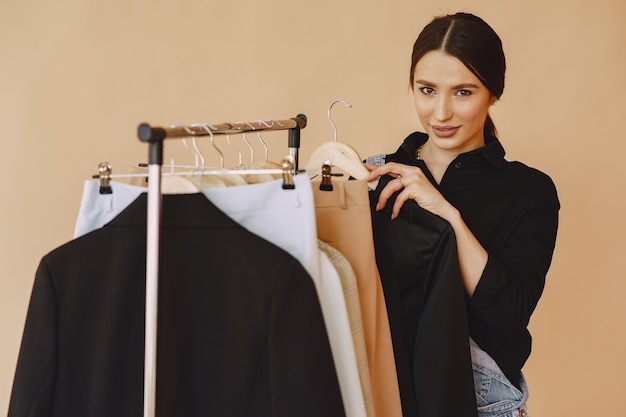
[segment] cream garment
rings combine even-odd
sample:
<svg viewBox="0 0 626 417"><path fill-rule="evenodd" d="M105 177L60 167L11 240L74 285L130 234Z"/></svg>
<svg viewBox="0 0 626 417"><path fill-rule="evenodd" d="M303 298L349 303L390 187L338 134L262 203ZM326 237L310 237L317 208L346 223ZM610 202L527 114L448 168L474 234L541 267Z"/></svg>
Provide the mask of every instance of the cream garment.
<svg viewBox="0 0 626 417"><path fill-rule="evenodd" d="M350 328L350 324L340 279L328 256L318 248L314 203L310 179L305 175L297 175L293 178L295 190L282 190L283 180L241 186L201 190L213 204L244 227L280 247L299 260L314 281L327 329L345 409L348 417L363 417L367 415ZM76 228L77 236L103 226L141 194L146 191L143 187L111 182L113 194L99 195L99 181L87 180L85 186Z"/></svg>
<svg viewBox="0 0 626 417"><path fill-rule="evenodd" d="M320 191L318 181L312 183L314 195L318 238L336 248L350 263L356 275L371 379L377 416L392 417L401 417L402 413L397 375L385 300L375 258L368 189L368 184L361 180L333 181L333 191Z"/></svg>
<svg viewBox="0 0 626 417"><path fill-rule="evenodd" d="M365 343L359 298L356 278L353 270L350 264L344 256L337 250L325 242L318 240L318 246L328 257L340 277L351 328L352 337L359 373L367 415L369 417L375 417L375 413L374 402Z"/></svg>

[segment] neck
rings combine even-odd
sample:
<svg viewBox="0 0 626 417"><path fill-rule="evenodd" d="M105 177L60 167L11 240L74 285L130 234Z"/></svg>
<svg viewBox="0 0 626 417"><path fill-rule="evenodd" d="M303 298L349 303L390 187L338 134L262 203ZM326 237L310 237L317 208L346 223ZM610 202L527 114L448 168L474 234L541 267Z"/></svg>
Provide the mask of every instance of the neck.
<svg viewBox="0 0 626 417"><path fill-rule="evenodd" d="M459 154L458 152L445 150L433 145L432 141L427 141L422 145L418 149L420 156L418 159L422 159L430 165L439 165L447 167Z"/></svg>
<svg viewBox="0 0 626 417"><path fill-rule="evenodd" d="M433 164L442 164L447 167L458 155L477 149L484 147L486 145L484 140L479 144L475 144L462 149L447 149L438 147L434 140L427 140L416 150L416 158L421 159Z"/></svg>

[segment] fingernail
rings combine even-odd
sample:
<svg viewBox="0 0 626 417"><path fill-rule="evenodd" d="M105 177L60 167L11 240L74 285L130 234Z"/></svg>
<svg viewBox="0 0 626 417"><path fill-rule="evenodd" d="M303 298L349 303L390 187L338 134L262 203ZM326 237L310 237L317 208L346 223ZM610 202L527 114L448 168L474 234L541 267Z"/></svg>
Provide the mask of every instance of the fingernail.
<svg viewBox="0 0 626 417"><path fill-rule="evenodd" d="M376 206L375 210L376 208L376 211L379 211L380 209L380 202L377 202Z"/></svg>

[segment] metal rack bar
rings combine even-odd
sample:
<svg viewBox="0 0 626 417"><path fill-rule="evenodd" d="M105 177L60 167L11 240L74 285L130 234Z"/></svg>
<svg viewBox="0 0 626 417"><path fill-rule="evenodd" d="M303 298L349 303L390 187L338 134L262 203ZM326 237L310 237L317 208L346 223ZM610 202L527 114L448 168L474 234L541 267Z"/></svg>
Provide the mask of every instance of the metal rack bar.
<svg viewBox="0 0 626 417"><path fill-rule="evenodd" d="M234 134L253 131L266 131L296 129L301 129L305 127L307 123L307 119L305 115L299 113L296 117L284 120L259 120L248 122L223 123L217 124L203 123L186 126L158 127L153 127L146 123L139 124L138 133L140 140L147 141L170 138L183 138L193 136L207 136L211 134ZM207 127L211 132L207 132Z"/></svg>

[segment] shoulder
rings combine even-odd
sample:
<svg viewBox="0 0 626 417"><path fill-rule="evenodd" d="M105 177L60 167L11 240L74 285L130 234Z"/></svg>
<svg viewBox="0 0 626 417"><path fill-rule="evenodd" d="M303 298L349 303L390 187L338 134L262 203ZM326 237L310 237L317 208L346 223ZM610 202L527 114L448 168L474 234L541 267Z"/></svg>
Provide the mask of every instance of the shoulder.
<svg viewBox="0 0 626 417"><path fill-rule="evenodd" d="M506 151L497 137L491 137L486 140L486 147L481 149L480 153L495 166L499 173L497 176L502 183L500 185L510 188L507 190L502 190L505 194L510 194L521 197L533 206L545 206L550 205L554 207L558 210L559 204L556 185L550 176L538 169L519 161L510 161L505 158Z"/></svg>
<svg viewBox="0 0 626 417"><path fill-rule="evenodd" d="M510 182L511 186L520 189L528 200L541 204L547 204L559 206L558 194L556 185L550 176L538 169L518 161L505 161L502 171L504 175Z"/></svg>

